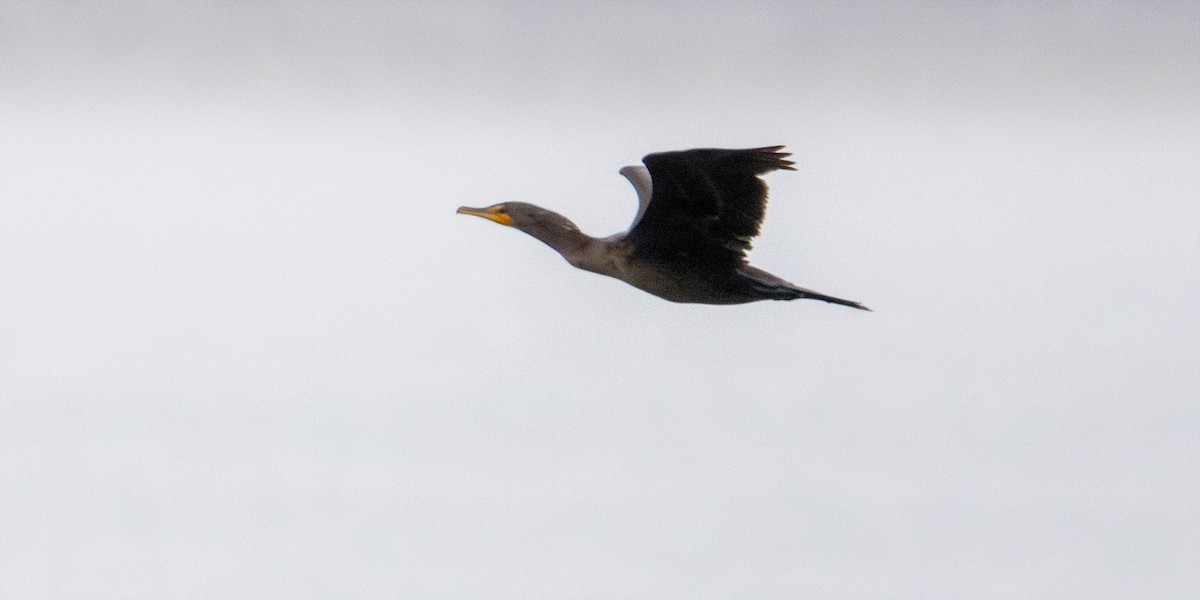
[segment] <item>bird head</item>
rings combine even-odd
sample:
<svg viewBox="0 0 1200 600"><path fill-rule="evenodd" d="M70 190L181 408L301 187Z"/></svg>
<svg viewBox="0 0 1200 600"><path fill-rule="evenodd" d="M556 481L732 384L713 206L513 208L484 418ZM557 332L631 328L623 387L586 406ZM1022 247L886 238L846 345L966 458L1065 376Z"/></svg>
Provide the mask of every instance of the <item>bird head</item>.
<svg viewBox="0 0 1200 600"><path fill-rule="evenodd" d="M578 230L576 226L567 219L556 213L531 204L520 202L508 202L481 208L459 207L456 213L477 216L536 235L538 231L555 229Z"/></svg>

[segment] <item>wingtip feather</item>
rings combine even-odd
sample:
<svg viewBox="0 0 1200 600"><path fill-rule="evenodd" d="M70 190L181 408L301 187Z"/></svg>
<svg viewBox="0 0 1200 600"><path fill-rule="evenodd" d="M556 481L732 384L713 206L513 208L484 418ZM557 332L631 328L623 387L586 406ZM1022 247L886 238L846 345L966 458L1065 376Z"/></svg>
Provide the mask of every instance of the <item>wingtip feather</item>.
<svg viewBox="0 0 1200 600"><path fill-rule="evenodd" d="M786 158L792 155L792 153L781 151L786 147L783 145L771 146L749 149L754 161L770 169L785 170L790 170L795 171L795 162Z"/></svg>

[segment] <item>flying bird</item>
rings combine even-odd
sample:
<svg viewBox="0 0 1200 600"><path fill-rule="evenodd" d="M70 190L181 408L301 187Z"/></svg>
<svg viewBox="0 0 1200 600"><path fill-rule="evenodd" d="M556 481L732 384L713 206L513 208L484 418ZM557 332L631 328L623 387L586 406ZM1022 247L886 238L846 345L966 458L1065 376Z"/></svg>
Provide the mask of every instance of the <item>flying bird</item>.
<svg viewBox="0 0 1200 600"><path fill-rule="evenodd" d="M782 145L750 149L699 149L649 154L642 159L645 166L626 166L619 171L634 186L640 203L636 216L627 232L597 239L582 233L573 222L554 212L525 202L506 202L482 208L459 207L457 213L477 216L523 231L553 248L575 267L619 279L656 296L679 303L739 304L762 300L814 299L869 311L864 305L799 287L749 264L746 254L764 219L768 188L759 176L777 170L795 170Z"/></svg>

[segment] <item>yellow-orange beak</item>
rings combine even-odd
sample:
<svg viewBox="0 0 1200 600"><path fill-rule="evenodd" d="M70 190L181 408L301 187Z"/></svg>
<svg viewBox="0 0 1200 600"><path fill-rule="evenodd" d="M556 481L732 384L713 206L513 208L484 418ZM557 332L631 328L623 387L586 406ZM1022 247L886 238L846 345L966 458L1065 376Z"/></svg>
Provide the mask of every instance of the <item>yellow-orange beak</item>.
<svg viewBox="0 0 1200 600"><path fill-rule="evenodd" d="M463 206L458 208L456 214L466 214L485 218L506 226L512 226L512 219L507 213L503 211L504 204L498 204L483 208L474 208Z"/></svg>

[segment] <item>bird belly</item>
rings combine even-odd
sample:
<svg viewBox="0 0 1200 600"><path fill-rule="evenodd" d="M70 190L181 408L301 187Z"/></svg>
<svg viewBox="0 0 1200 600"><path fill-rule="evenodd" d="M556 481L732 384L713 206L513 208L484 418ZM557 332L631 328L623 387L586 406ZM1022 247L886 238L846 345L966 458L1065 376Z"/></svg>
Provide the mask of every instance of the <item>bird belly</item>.
<svg viewBox="0 0 1200 600"><path fill-rule="evenodd" d="M618 279L646 292L672 302L712 304L740 304L765 299L769 296L749 290L737 269L716 267L708 262L675 256L662 260L637 256L632 246L624 243L618 236L612 236L575 252L564 254L572 265L578 268Z"/></svg>
<svg viewBox="0 0 1200 600"><path fill-rule="evenodd" d="M681 268L680 265L668 265L640 262L624 270L618 278L641 290L669 301L680 303L721 304L741 304L762 299L762 297L740 293L735 286L731 286L727 278L702 269Z"/></svg>

